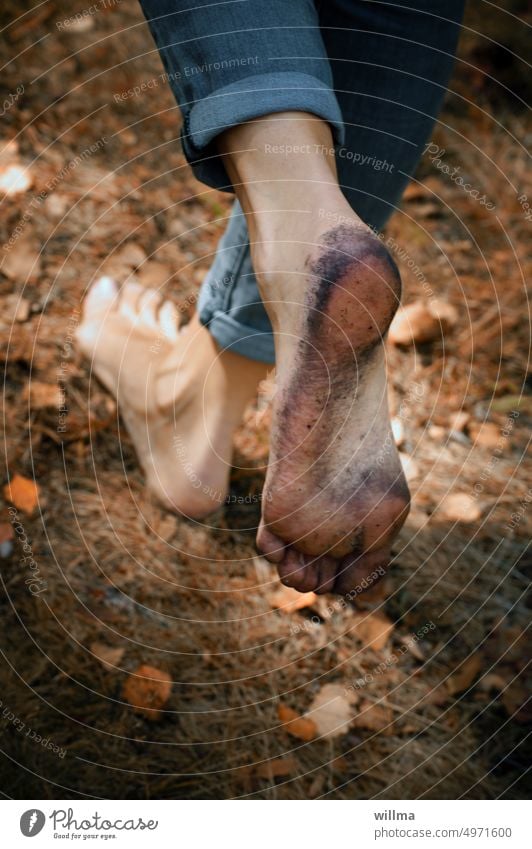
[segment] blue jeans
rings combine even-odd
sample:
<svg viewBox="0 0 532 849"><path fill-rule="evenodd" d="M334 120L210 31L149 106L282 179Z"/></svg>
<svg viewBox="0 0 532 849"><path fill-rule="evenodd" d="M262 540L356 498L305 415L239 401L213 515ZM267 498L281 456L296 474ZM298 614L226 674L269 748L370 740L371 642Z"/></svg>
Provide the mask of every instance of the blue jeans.
<svg viewBox="0 0 532 849"><path fill-rule="evenodd" d="M355 213L378 232L393 212L420 157L439 110L451 71L465 0L320 0L140 0L183 117L182 146L197 179L220 190L233 191L215 144L218 135L230 127L267 114L295 110L313 113L329 123L333 134L340 187ZM260 298L251 262L246 221L237 201L212 266L202 286L198 306L199 318L222 347L267 363L275 362L271 325Z"/></svg>

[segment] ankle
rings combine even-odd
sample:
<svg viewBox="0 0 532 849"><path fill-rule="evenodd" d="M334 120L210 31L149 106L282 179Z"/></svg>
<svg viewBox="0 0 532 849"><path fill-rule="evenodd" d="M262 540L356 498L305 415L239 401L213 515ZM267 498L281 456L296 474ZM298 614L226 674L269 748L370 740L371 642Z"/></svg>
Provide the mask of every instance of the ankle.
<svg viewBox="0 0 532 849"><path fill-rule="evenodd" d="M304 206L310 188L315 183L322 186L337 186L333 139L329 125L315 116L304 112L285 112L266 116L229 129L220 136L218 147L224 158L224 163L245 213L276 211L282 209L293 211Z"/></svg>

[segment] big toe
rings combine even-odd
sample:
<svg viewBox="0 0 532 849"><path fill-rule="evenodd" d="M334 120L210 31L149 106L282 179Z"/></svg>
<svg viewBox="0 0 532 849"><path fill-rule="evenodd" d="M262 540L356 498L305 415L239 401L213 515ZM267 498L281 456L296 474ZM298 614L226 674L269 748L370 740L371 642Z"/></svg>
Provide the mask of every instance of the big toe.
<svg viewBox="0 0 532 849"><path fill-rule="evenodd" d="M118 293L118 286L115 280L108 276L102 276L95 281L90 288L83 302L83 321L90 321L101 317L107 313L114 303Z"/></svg>
<svg viewBox="0 0 532 849"><path fill-rule="evenodd" d="M265 558L273 563L278 564L282 562L285 556L286 543L272 532L270 530L262 518L257 532L256 543L258 550L263 554Z"/></svg>
<svg viewBox="0 0 532 849"><path fill-rule="evenodd" d="M90 288L83 302L83 318L76 331L76 340L83 353L89 357L93 354L103 323L115 306L118 292L118 287L116 283L111 277L103 276L98 279Z"/></svg>
<svg viewBox="0 0 532 849"><path fill-rule="evenodd" d="M386 574L391 557L390 548L387 546L382 548L359 555L350 555L344 558L339 564L333 590L336 594L347 595L358 595L375 586Z"/></svg>
<svg viewBox="0 0 532 849"><path fill-rule="evenodd" d="M280 579L285 586L293 588L303 593L315 591L319 583L319 569L318 558L307 555L292 548L288 548L282 561L277 566Z"/></svg>

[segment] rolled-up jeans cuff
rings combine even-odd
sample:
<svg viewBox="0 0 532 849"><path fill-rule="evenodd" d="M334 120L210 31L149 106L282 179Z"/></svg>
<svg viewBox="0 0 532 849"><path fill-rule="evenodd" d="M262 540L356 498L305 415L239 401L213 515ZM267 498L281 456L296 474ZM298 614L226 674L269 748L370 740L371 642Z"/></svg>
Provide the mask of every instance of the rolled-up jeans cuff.
<svg viewBox="0 0 532 849"><path fill-rule="evenodd" d="M209 331L222 350L228 350L254 360L274 365L275 361L274 343L272 334L244 325L233 318L227 312L216 311L211 318L204 321L200 312L199 316L200 321L207 326ZM257 302L258 310L263 310L262 302Z"/></svg>
<svg viewBox="0 0 532 849"><path fill-rule="evenodd" d="M334 93L328 85L316 77L304 73L286 72L252 75L221 88L194 104L190 110L184 109L184 121L182 133L182 142L185 155L198 180L212 187L228 191L233 190L222 161L213 142L220 133L229 128L264 115L286 111L301 111L311 113L328 122L331 127L335 144L344 144L345 134L341 111Z"/></svg>

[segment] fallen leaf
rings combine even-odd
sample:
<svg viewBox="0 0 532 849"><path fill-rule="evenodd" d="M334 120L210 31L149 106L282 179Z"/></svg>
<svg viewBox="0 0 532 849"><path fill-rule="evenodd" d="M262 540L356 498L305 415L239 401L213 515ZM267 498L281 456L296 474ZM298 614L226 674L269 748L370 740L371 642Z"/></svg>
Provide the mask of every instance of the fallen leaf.
<svg viewBox="0 0 532 849"><path fill-rule="evenodd" d="M268 561L263 557L259 556L253 556L252 561L258 583L268 585L272 580L272 576L275 574L273 564Z"/></svg>
<svg viewBox="0 0 532 849"><path fill-rule="evenodd" d="M118 251L114 256L115 259L132 268L136 268L142 265L148 257L143 249L134 242L128 242L121 248Z"/></svg>
<svg viewBox="0 0 532 849"><path fill-rule="evenodd" d="M517 679L512 682L502 693L501 698L506 711L513 721L524 724L532 722L532 701L529 687L525 686L521 680Z"/></svg>
<svg viewBox="0 0 532 849"><path fill-rule="evenodd" d="M162 709L170 697L172 686L172 680L167 672L148 665L142 665L126 680L123 690L123 698L130 703L137 712L153 720L160 718Z"/></svg>
<svg viewBox="0 0 532 849"><path fill-rule="evenodd" d="M283 777L294 774L298 768L298 764L294 757L288 756L289 757L277 758L265 762L256 767L255 771L256 777L272 780L278 777Z"/></svg>
<svg viewBox="0 0 532 849"><path fill-rule="evenodd" d="M289 614L306 607L312 606L317 598L315 592L301 593L294 589L281 584L269 597L270 607L282 610L283 613Z"/></svg>
<svg viewBox="0 0 532 849"><path fill-rule="evenodd" d="M278 714L279 720L283 723L284 729L290 734L306 742L313 740L317 734L317 729L316 725L311 719L301 716L294 710L286 705L280 704L278 708Z"/></svg>
<svg viewBox="0 0 532 849"><path fill-rule="evenodd" d="M446 681L446 686L450 695L454 695L468 689L482 668L483 662L480 654L476 653L469 657L461 664L457 668Z"/></svg>
<svg viewBox="0 0 532 849"><path fill-rule="evenodd" d="M470 423L468 431L469 435L475 446L480 446L490 448L498 448L503 449L507 437L502 436L500 428L495 424L491 422L484 422L480 423L475 421Z"/></svg>
<svg viewBox="0 0 532 849"><path fill-rule="evenodd" d="M438 517L453 521L458 521L467 523L477 521L481 516L482 512L478 504L474 498L466 493L452 493L444 497L444 498L438 507L437 512Z"/></svg>
<svg viewBox="0 0 532 849"><path fill-rule="evenodd" d="M26 322L30 313L30 302L26 299L19 296L18 294L13 293L0 298L0 320L3 325L9 327L15 322Z"/></svg>
<svg viewBox="0 0 532 849"><path fill-rule="evenodd" d="M69 201L67 196L56 193L52 193L46 200L44 206L47 214L54 219L58 219L63 217L69 207Z"/></svg>
<svg viewBox="0 0 532 849"><path fill-rule="evenodd" d="M401 198L405 201L409 200L413 200L426 199L429 193L426 187L421 183L414 182L410 182L406 187Z"/></svg>
<svg viewBox="0 0 532 849"><path fill-rule="evenodd" d="M66 18L63 22L63 30L67 32L84 32L92 29L95 24L93 18L87 14L80 14L77 16L73 16L70 18Z"/></svg>
<svg viewBox="0 0 532 849"><path fill-rule="evenodd" d="M482 690L489 691L493 689L503 691L507 684L507 679L495 672L493 673L488 673L481 678L479 682L479 686Z"/></svg>
<svg viewBox="0 0 532 849"><path fill-rule="evenodd" d="M315 777L308 791L308 798L314 799L318 797L323 791L325 784L326 779L322 772L319 772Z"/></svg>
<svg viewBox="0 0 532 849"><path fill-rule="evenodd" d="M385 729L387 733L392 734L391 724L393 720L393 713L391 708L381 703L374 703L367 701L363 701L360 705L358 713L352 723L352 727L366 729L372 731L381 731Z"/></svg>
<svg viewBox="0 0 532 849"><path fill-rule="evenodd" d="M422 700L422 703L430 704L436 706L442 706L449 701L449 692L447 688L444 684L440 684L434 687L431 687Z"/></svg>
<svg viewBox="0 0 532 849"><path fill-rule="evenodd" d="M375 581L354 598L354 604L358 610L371 610L382 605L390 595L392 591L392 587L389 581L384 577Z"/></svg>
<svg viewBox="0 0 532 849"><path fill-rule="evenodd" d="M428 429L428 436L432 439L438 442L443 442L446 438L447 433L445 428L439 425L431 425Z"/></svg>
<svg viewBox="0 0 532 849"><path fill-rule="evenodd" d="M508 395L495 399L491 403L491 410L496 412L505 413L509 413L513 411L518 411L526 412L528 415L532 413L532 400L530 396L524 395Z"/></svg>
<svg viewBox="0 0 532 849"><path fill-rule="evenodd" d="M414 640L411 636L399 636L399 642L403 644L416 660L422 662L425 660L425 656L422 651L420 647L418 642Z"/></svg>
<svg viewBox="0 0 532 849"><path fill-rule="evenodd" d="M158 290L168 282L172 276L172 270L166 265L156 261L148 261L142 265L137 275L140 282L147 287L154 288Z"/></svg>
<svg viewBox="0 0 532 849"><path fill-rule="evenodd" d="M420 344L432 341L447 333L454 325L457 319L457 313L453 306L442 300L434 298L429 301L417 301L399 309L396 314L389 329L388 338L393 345L406 346L413 344Z"/></svg>
<svg viewBox="0 0 532 849"><path fill-rule="evenodd" d="M471 417L466 411L462 410L451 415L449 419L449 426L452 431L461 432L465 431Z"/></svg>
<svg viewBox="0 0 532 849"><path fill-rule="evenodd" d="M38 502L39 492L38 484L33 480L16 473L8 484L5 485L3 490L5 498L13 504L17 508L29 515L33 512Z"/></svg>
<svg viewBox="0 0 532 849"><path fill-rule="evenodd" d="M90 646L90 650L97 659L101 661L106 668L114 668L119 664L123 657L125 651L124 648L117 647L113 648L103 643L97 642L93 642Z"/></svg>
<svg viewBox="0 0 532 849"><path fill-rule="evenodd" d="M354 716L353 706L359 695L354 691L350 699L346 694L345 687L339 684L326 684L320 690L313 700L306 715L315 725L318 733L321 737L332 738L345 734Z"/></svg>
<svg viewBox="0 0 532 849"><path fill-rule="evenodd" d="M26 386L23 393L23 400L29 400L30 407L36 410L48 408L57 408L63 405L64 395L60 387L56 384L48 384L40 381L32 380Z"/></svg>
<svg viewBox="0 0 532 849"><path fill-rule="evenodd" d="M354 633L361 641L365 647L370 648L376 651L383 649L388 643L395 626L388 617L383 613L378 611L358 616L353 629Z"/></svg>
<svg viewBox="0 0 532 849"><path fill-rule="evenodd" d="M0 557L6 558L10 556L13 550L14 531L12 525L9 523L0 522Z"/></svg>
<svg viewBox="0 0 532 849"><path fill-rule="evenodd" d="M431 298L428 304L428 309L432 316L436 318L439 322L443 333L447 333L456 325L458 318L458 314L456 308L448 302L441 298Z"/></svg>
<svg viewBox="0 0 532 849"><path fill-rule="evenodd" d="M11 523L7 522L0 522L0 544L10 540L14 539L14 531Z"/></svg>
<svg viewBox="0 0 532 849"><path fill-rule="evenodd" d="M14 243L14 244L3 252L3 258L0 270L4 275L10 279L23 283L31 279L39 277L41 264L40 251L33 239L23 234Z"/></svg>

